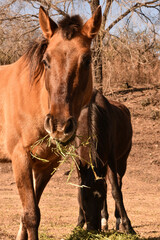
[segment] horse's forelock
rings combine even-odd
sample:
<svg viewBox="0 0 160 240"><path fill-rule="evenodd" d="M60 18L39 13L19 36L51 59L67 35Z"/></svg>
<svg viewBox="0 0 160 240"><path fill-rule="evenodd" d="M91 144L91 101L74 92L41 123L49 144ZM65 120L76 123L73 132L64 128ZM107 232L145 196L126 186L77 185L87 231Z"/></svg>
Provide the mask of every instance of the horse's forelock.
<svg viewBox="0 0 160 240"><path fill-rule="evenodd" d="M62 32L64 38L69 40L73 38L76 33L81 30L83 23L82 18L78 15L71 16L67 15L67 16L63 18L63 19L58 22L58 24L59 28L63 31Z"/></svg>

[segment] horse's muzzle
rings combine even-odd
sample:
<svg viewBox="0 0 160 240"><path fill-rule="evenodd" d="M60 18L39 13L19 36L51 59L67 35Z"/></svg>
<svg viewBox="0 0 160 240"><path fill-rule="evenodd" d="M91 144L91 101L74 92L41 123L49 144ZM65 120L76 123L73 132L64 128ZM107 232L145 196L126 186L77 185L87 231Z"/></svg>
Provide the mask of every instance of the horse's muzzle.
<svg viewBox="0 0 160 240"><path fill-rule="evenodd" d="M62 124L50 114L48 114L45 119L44 123L44 127L53 140L53 143L56 140L64 144L65 144L71 140L74 136L76 132L77 126L76 119L75 121L74 117L70 117Z"/></svg>

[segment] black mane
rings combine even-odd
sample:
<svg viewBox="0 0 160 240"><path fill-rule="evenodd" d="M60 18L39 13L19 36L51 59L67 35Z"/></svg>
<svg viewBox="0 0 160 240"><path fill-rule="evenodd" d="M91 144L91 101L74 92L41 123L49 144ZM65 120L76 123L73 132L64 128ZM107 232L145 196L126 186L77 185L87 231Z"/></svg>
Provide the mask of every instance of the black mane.
<svg viewBox="0 0 160 240"><path fill-rule="evenodd" d="M44 39L40 41L34 41L30 43L28 48L25 54L25 57L26 61L29 66L30 70L30 80L32 84L36 78L38 82L39 78L39 75L40 77L44 69L43 63L42 62L43 56L45 52L48 45L48 41L45 39Z"/></svg>
<svg viewBox="0 0 160 240"><path fill-rule="evenodd" d="M91 138L91 156L94 169L98 176L104 177L106 173L105 171L104 164L102 161L102 158L101 153L104 153L106 149L105 150L106 146L103 144L107 141L103 141L106 137L107 119L106 113L105 110L96 103L96 96L100 93L96 90L95 90L92 96L92 98L89 106L88 117L88 124L89 130L88 128L89 133L88 133Z"/></svg>

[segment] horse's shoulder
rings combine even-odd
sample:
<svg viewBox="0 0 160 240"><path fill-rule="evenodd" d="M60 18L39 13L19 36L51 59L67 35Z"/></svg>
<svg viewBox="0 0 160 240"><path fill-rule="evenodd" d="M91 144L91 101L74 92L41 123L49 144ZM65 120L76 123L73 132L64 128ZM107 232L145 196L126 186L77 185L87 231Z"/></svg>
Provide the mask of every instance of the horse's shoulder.
<svg viewBox="0 0 160 240"><path fill-rule="evenodd" d="M126 114L129 116L130 116L130 112L126 105L125 105L122 103L117 101L109 100L109 102L111 105L113 110L116 111Z"/></svg>

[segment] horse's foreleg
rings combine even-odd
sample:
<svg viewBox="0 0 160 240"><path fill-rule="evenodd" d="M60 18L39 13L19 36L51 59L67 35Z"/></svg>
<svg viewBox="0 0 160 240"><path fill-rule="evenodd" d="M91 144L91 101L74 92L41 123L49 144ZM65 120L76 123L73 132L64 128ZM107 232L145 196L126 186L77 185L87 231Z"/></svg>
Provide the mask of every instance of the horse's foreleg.
<svg viewBox="0 0 160 240"><path fill-rule="evenodd" d="M119 230L119 228L121 221L121 217L118 210L117 204L115 202L115 210L116 224L116 230ZM118 175L117 174L118 185L121 191L122 185L122 178Z"/></svg>
<svg viewBox="0 0 160 240"><path fill-rule="evenodd" d="M103 203L103 208L101 212L101 226L102 230L105 230L103 231L108 230L108 220L109 216L107 206L107 202L106 197Z"/></svg>
<svg viewBox="0 0 160 240"><path fill-rule="evenodd" d="M127 164L127 160L131 147L131 145L128 150L124 155L124 156L120 158L117 162L117 177L118 185L121 192L122 186L122 179L126 171ZM116 230L120 230L119 229L121 226L121 218L118 208L117 204L115 202L115 209L116 225ZM123 228L123 225L122 226Z"/></svg>
<svg viewBox="0 0 160 240"><path fill-rule="evenodd" d="M129 232L133 232L133 230L131 224L131 223L128 217L123 203L123 199L121 190L118 185L117 176L115 170L111 169L113 168L109 166L108 170L108 174L109 180L111 184L112 188L112 195L115 201L116 206L121 218L122 223L121 224L124 231Z"/></svg>
<svg viewBox="0 0 160 240"><path fill-rule="evenodd" d="M53 170L57 168L59 164L57 159L54 163L50 163L46 168L41 171L37 170L33 170L33 174L34 188L37 204L39 204L40 199L44 189L51 178L53 174L52 175Z"/></svg>
<svg viewBox="0 0 160 240"><path fill-rule="evenodd" d="M77 226L83 228L83 227L85 223L85 219L83 211L81 208L82 207L79 207L79 211L78 222Z"/></svg>
<svg viewBox="0 0 160 240"><path fill-rule="evenodd" d="M78 195L79 209L78 224L76 225L82 228L84 225L86 221L84 213L81 207L82 205L82 201L81 197L80 188L78 190Z"/></svg>
<svg viewBox="0 0 160 240"><path fill-rule="evenodd" d="M21 217L21 220L19 230L17 235L16 240L27 240L28 238L27 230L23 222L23 217Z"/></svg>
<svg viewBox="0 0 160 240"><path fill-rule="evenodd" d="M32 169L30 165L29 157L28 155L21 145L20 144L16 146L12 156L12 160L13 170L17 186L22 204L23 208L23 212L21 220L20 228L16 239L19 240L27 240L25 239L34 240L38 240L38 229L40 218L40 214L39 209L36 202L33 186L32 173ZM28 233L28 238L27 236Z"/></svg>

